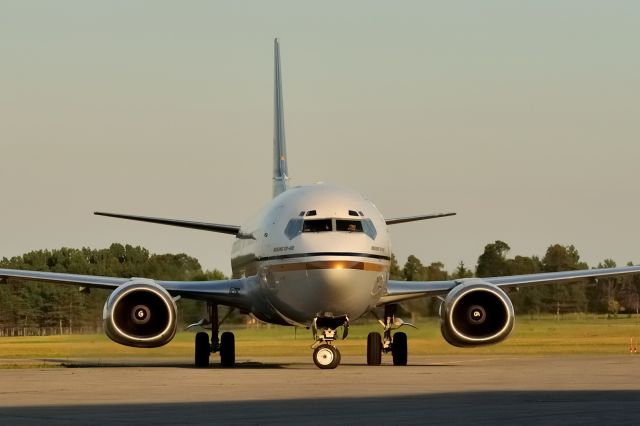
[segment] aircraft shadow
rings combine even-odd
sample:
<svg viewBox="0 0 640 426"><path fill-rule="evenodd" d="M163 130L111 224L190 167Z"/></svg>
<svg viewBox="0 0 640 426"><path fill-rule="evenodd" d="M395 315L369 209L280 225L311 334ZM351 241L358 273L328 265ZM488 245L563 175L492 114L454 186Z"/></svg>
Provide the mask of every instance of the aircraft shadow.
<svg viewBox="0 0 640 426"><path fill-rule="evenodd" d="M178 362L169 360L165 361L133 360L72 360L50 359L42 359L41 361L46 362L59 363L62 367L69 368L139 368L143 367L148 368L160 367L165 368L174 368L197 369L192 362ZM266 363L251 361L245 362L237 362L232 369L277 369L286 368L288 364L272 363ZM222 367L219 363L213 362L209 366L202 369L227 369L227 367Z"/></svg>
<svg viewBox="0 0 640 426"><path fill-rule="evenodd" d="M369 423L374 424L388 424L489 425L502 424L535 425L599 425L603 424L636 425L640 414L640 391L486 391L379 397L308 398L304 399L175 403L114 404L86 405L40 406L0 408L0 424L22 425L43 424L51 425L82 424L216 424L315 424L348 425Z"/></svg>
<svg viewBox="0 0 640 426"><path fill-rule="evenodd" d="M45 363L54 363L66 368L124 368L131 367L139 368L143 367L150 368L156 367L175 368L196 369L192 361L133 359L54 359L51 358L47 359L37 359ZM240 361L235 364L234 369L279 369L303 367L316 368L311 360L307 362L274 362ZM427 367L431 368L460 366L456 364L446 363L410 363L409 367ZM368 367L365 360L361 362L342 362L338 368L343 367ZM204 369L227 369L226 367L222 367L219 362L214 362ZM387 363L375 368L402 368Z"/></svg>

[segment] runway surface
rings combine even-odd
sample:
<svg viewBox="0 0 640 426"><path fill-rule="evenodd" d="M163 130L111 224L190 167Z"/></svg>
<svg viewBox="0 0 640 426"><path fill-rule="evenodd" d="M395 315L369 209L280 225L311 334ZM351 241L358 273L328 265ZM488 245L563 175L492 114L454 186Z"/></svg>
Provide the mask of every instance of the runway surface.
<svg viewBox="0 0 640 426"><path fill-rule="evenodd" d="M72 368L0 369L0 424L139 424L143 423L168 424L356 424L369 423L400 424L574 424L638 424L640 420L640 356L468 356L413 357L407 367L384 366L367 368L360 357L344 357L342 365L334 370L318 370L309 359L293 358L240 360L237 369L223 369L216 366L203 370L192 368L189 360L74 360Z"/></svg>

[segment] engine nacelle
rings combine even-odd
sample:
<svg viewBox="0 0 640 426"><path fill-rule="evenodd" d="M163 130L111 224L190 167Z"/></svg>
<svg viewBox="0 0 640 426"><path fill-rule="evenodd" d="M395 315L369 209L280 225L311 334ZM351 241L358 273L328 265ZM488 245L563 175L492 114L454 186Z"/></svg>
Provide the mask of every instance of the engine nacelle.
<svg viewBox="0 0 640 426"><path fill-rule="evenodd" d="M177 321L177 310L175 302L168 292L152 280L136 278L118 287L106 301L103 312L103 318L106 335L115 342L128 346L148 348L162 346L170 342L176 333Z"/></svg>
<svg viewBox="0 0 640 426"><path fill-rule="evenodd" d="M497 343L505 339L513 329L514 323L514 311L512 303L504 291L496 286L481 280L473 280L454 287L447 295L440 307L441 327L441 332L446 341L452 345L460 347L480 346Z"/></svg>

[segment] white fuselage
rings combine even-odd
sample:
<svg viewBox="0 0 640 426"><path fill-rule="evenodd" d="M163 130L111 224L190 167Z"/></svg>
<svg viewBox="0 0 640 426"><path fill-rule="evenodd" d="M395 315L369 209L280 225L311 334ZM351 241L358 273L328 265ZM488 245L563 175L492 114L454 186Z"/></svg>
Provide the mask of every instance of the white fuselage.
<svg viewBox="0 0 640 426"><path fill-rule="evenodd" d="M386 290L391 252L385 219L373 204L354 191L327 184L318 184L292 188L273 198L257 217L241 227L232 249L232 271L235 278L257 276L257 293L256 304L251 311L261 319L275 323L308 325L317 317L335 317L345 315L354 320L374 308Z"/></svg>

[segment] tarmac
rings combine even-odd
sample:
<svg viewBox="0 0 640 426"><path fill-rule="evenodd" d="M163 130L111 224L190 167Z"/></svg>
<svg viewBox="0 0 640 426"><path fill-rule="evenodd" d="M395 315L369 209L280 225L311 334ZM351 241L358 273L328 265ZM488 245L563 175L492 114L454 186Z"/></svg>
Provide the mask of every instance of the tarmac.
<svg viewBox="0 0 640 426"><path fill-rule="evenodd" d="M342 364L336 370L318 370L309 358L277 358L239 359L236 369L224 369L215 364L207 369L192 368L191 360L141 359L119 359L33 360L29 368L0 368L0 425L123 424L361 424L365 423L458 425L513 424L599 425L640 423L640 355L600 356L463 356L410 357L408 367L394 367L386 357L381 367L367 367L361 357L343 357ZM50 368L63 363L67 368Z"/></svg>

